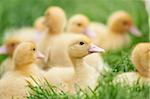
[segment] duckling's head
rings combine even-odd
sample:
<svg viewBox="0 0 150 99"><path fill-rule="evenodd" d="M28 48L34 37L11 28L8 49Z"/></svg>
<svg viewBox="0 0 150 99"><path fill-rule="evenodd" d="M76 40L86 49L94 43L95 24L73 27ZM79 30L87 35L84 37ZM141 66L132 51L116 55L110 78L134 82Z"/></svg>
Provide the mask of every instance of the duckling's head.
<svg viewBox="0 0 150 99"><path fill-rule="evenodd" d="M23 66L31 64L37 59L35 58L44 58L44 57L37 49L36 45L32 42L24 42L20 44L19 44L15 50L14 53L13 58L15 66Z"/></svg>
<svg viewBox="0 0 150 99"><path fill-rule="evenodd" d="M5 42L5 46L4 44L1 48L0 46L0 54L6 54L10 56L12 56L14 51L18 44L22 42L19 38L15 37L9 37Z"/></svg>
<svg viewBox="0 0 150 99"><path fill-rule="evenodd" d="M137 67L136 68L141 75L146 77L150 77L150 43L141 43L137 45L136 46L133 50L132 55L133 56L131 56L133 64Z"/></svg>
<svg viewBox="0 0 150 99"><path fill-rule="evenodd" d="M75 15L69 19L68 26L67 27L67 31L70 32L79 33L83 33L88 36L90 37L94 37L94 31L93 33L91 29L90 31L89 24L89 20L86 16L81 14L76 14L78 15Z"/></svg>
<svg viewBox="0 0 150 99"><path fill-rule="evenodd" d="M36 30L40 31L40 32L45 30L46 29L44 23L44 17L42 17L44 16L40 17L35 20L34 27Z"/></svg>
<svg viewBox="0 0 150 99"><path fill-rule="evenodd" d="M69 46L68 47L69 56L72 58L82 58L89 54L93 53L97 53L104 52L104 49L100 48L93 44L92 43L90 39L83 35L76 35L72 36L74 37L70 42Z"/></svg>
<svg viewBox="0 0 150 99"><path fill-rule="evenodd" d="M66 21L66 16L64 10L62 8L54 6L55 7L51 7L46 10L45 15L45 22L44 22L48 29L50 33L59 33L63 31L65 27Z"/></svg>
<svg viewBox="0 0 150 99"><path fill-rule="evenodd" d="M134 26L133 21L131 17L127 12L123 11L119 11L117 12L116 12L112 15L110 16L108 22L108 26L113 32L118 33L123 33L130 32L136 36L141 36L141 34L139 30Z"/></svg>

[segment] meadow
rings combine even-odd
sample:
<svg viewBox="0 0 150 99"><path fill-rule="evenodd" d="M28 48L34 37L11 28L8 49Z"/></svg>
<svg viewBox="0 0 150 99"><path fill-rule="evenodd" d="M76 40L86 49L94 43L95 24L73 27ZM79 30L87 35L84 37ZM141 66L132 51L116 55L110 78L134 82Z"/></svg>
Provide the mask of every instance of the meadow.
<svg viewBox="0 0 150 99"><path fill-rule="evenodd" d="M109 16L110 15L114 12L120 10L124 10L128 12L133 18L136 25L142 33L144 35L141 37L135 37L131 35L132 40L131 44L127 47L114 52L115 51L110 51L102 55L104 59L104 61L108 63L111 68L112 68L110 72L103 74L102 79L98 81L98 85L96 89L89 92L87 92L80 90L79 91L76 95L70 95L66 93L60 92L62 93L58 93L52 90L50 85L47 89L43 90L42 87L38 86L39 87L28 86L36 93L27 98L32 99L149 99L150 93L150 87L148 86L140 86L136 83L133 87L125 86L127 87L123 87L120 85L113 85L112 82L113 78L118 74L124 72L132 71L136 71L135 68L130 59L130 55L133 48L137 43L142 42L149 42L149 31L148 14L147 14L143 0L0 0L0 44L4 43L3 42L4 31L10 28L18 28L26 26L33 26L33 23L37 17L42 16L47 7L52 6L58 6L62 7L65 11L67 15L68 18L73 15L79 13L85 14L92 21L102 22L102 23L106 24ZM0 56L0 63L5 57L7 56Z"/></svg>

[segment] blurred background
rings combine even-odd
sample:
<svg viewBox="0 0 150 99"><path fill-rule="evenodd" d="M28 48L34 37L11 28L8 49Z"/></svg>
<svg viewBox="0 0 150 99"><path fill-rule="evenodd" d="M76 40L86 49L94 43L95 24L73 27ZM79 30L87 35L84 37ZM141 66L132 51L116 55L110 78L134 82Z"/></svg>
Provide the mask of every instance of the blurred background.
<svg viewBox="0 0 150 99"><path fill-rule="evenodd" d="M133 71L136 69L135 68L131 62L130 58L130 54L134 45L140 42L148 42L149 40L149 32L148 19L148 15L145 8L144 0L0 0L0 44L2 44L3 40L4 33L7 29L14 28L28 27L33 26L34 21L39 17L44 15L45 10L50 6L58 6L62 7L65 11L68 18L73 15L76 14L80 13L84 14L89 17L90 20L93 21L101 22L105 24L107 23L107 20L110 15L114 12L119 10L123 10L128 12L133 18L134 22L141 32L142 32L143 36L139 38L132 36L132 42L130 46L126 48L124 48L117 52L108 52L103 55L104 59L112 68L112 73L125 72L129 71ZM149 93L146 89L143 93L143 90L138 90L138 92L137 93L135 88L130 92L134 91L136 93L131 93L127 91L115 91L119 89L117 89L114 91L111 91L115 89L115 88L111 86L109 80L110 78L106 79L106 81L104 81L105 85L102 82L102 89L99 90L103 93L102 94L101 98L104 99L109 99L113 96L117 94L120 95L116 99L121 99L122 95L123 97L125 92L129 94L126 96L126 99L134 99L137 95L139 96L135 99L141 99L141 97L144 99L148 98ZM3 60L5 56L0 56L0 60ZM146 95L147 97L142 97Z"/></svg>
<svg viewBox="0 0 150 99"><path fill-rule="evenodd" d="M38 18L40 16L44 15L44 11L45 11L47 7L52 6L59 6L63 8L66 12L66 14L68 18L72 15L79 13L86 14L84 15L88 16L91 21L95 21L105 23L107 23L107 20L110 15L114 12L120 10L124 10L128 12L133 18L134 22L139 29L143 34L143 37L139 38L132 36L132 42L131 47L133 47L133 45L139 42L143 42L148 41L149 37L148 15L145 8L144 1L142 0L95 0L0 0L0 43L1 45L3 40L2 38L5 30L11 28L18 28L26 26L33 26L33 24L36 18ZM117 60L112 60L111 58L107 57L106 62L108 58L111 62L115 62ZM123 50L126 50L124 51L131 49L129 48ZM116 54L115 52L115 55L119 55L121 54ZM3 59L3 57L0 57L0 59ZM113 55L112 52L111 55Z"/></svg>
<svg viewBox="0 0 150 99"><path fill-rule="evenodd" d="M40 16L42 16L47 7L54 5L62 7L66 12L67 16L68 17L74 14L78 13L82 13L86 15L90 18L91 21L97 21L105 23L107 22L107 19L114 11L123 10L127 11L133 18L135 23L138 27L143 33L148 33L148 16L145 9L144 2L143 0L98 0L0 0L0 37L2 37L2 35L5 29L14 27L31 26L33 25L34 20ZM147 39L148 39L148 37L144 38Z"/></svg>

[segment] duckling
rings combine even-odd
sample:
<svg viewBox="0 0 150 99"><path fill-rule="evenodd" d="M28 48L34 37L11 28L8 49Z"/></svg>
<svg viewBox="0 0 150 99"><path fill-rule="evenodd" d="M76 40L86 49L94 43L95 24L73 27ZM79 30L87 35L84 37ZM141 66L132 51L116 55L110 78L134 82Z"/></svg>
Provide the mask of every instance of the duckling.
<svg viewBox="0 0 150 99"><path fill-rule="evenodd" d="M44 34L43 35L43 36L40 42L39 47L40 51L45 54L45 53L48 48L47 48L49 44L50 43L52 42L52 38L59 34L63 32L65 27L66 21L66 17L65 13L63 9L59 7L53 6L54 7L50 7L46 10L44 18L45 18L45 22L44 22L48 30L49 31Z"/></svg>
<svg viewBox="0 0 150 99"><path fill-rule="evenodd" d="M95 69L90 66L85 62L83 58L88 55L93 53L104 52L104 50L103 49L96 46L97 45L92 44L90 39L83 35L72 34L70 33L71 34L61 35L58 37L57 38L58 41L61 41L62 45L64 42L65 44L61 50L65 50L65 54L66 53L68 54L66 56L69 58L73 65L73 67L54 67L49 70L45 75L45 76L50 83L59 86L59 85L61 86L58 88L62 88L62 90L67 92L74 93L76 89L75 88L75 84L79 85L82 89L88 89L88 87L92 88L93 89L95 87L98 75L98 74L95 70ZM66 43L66 38L68 38L67 41ZM72 38L73 37L75 38Z"/></svg>
<svg viewBox="0 0 150 99"><path fill-rule="evenodd" d="M67 28L67 32L76 33L82 33L89 37L89 38L94 39L96 35L95 33L91 31L89 27L90 23L89 19L84 15L80 14L76 14L78 15L75 15L69 19L68 25ZM104 68L104 63L102 57L98 54L100 53L96 53L89 55L84 58L87 64L88 63L90 65L91 65L99 72L103 70Z"/></svg>
<svg viewBox="0 0 150 99"><path fill-rule="evenodd" d="M119 83L124 84L131 85L131 86L139 81L140 84L149 84L150 82L150 57L149 59L150 53L150 43L139 43L139 45L138 43L134 49L133 49L131 57L132 59L132 61L135 66L137 70L137 72L129 72L118 75L114 80L115 83ZM125 82L126 80L126 84Z"/></svg>
<svg viewBox="0 0 150 99"><path fill-rule="evenodd" d="M24 27L17 29L10 29L5 32L5 35L4 40L8 40L7 39L12 37L13 36L14 37L15 35L17 39L18 38L22 39L22 41L35 41L33 42L38 43L40 41L42 33L45 32L46 32L46 28L44 24L44 17L40 17L36 19L34 25L34 27Z"/></svg>
<svg viewBox="0 0 150 99"><path fill-rule="evenodd" d="M0 77L6 72L14 69L14 66L12 58L13 54L14 51L18 44L20 44L22 42L19 38L13 37L8 38L5 42L5 43L1 48L0 46L1 51L0 49L0 54L7 54L8 56L8 58L7 58L1 63L0 68Z"/></svg>
<svg viewBox="0 0 150 99"><path fill-rule="evenodd" d="M43 58L43 56L37 49L34 43L30 42L24 42L20 44L19 44L15 50L14 52L13 59L14 65L15 67L13 71L9 71L5 74L4 75L0 81L0 98L3 99L11 99L13 98L26 99L28 94L27 93L27 84L26 80L30 80L30 76L41 77L42 74L43 76L43 71L40 70L34 63L34 62L36 59L37 58Z"/></svg>
<svg viewBox="0 0 150 99"><path fill-rule="evenodd" d="M97 37L95 41L95 42L98 46L101 45L101 47L107 50L116 50L125 46L129 44L130 43L130 39L128 34L127 33L128 31L137 36L141 36L141 34L139 30L134 26L133 21L131 17L127 12L123 11L118 11L116 12L112 15L109 17L108 22L108 26L103 30L101 31L103 32L97 33Z"/></svg>
<svg viewBox="0 0 150 99"><path fill-rule="evenodd" d="M85 17L87 16L80 14L78 14L73 16L69 19L67 27L67 32L82 33L89 37L90 38L94 38L96 35L89 27L90 22L88 18L89 17Z"/></svg>
<svg viewBox="0 0 150 99"><path fill-rule="evenodd" d="M46 32L43 34L42 35L41 39L38 45L39 50L44 54L46 55L48 50L49 45L51 46L52 43L54 38L58 35L62 33L63 33L65 27L66 21L66 17L65 13L62 8L61 8L54 6L52 7L50 7L46 10L44 18L45 18L44 21L45 19L44 23L47 28L47 32ZM49 68L47 64L46 65L45 60L39 60L36 62L40 67L41 65L41 68L45 69Z"/></svg>
<svg viewBox="0 0 150 99"><path fill-rule="evenodd" d="M40 16L42 17L37 18L34 23L34 27L36 35L35 40L38 44L40 40L43 33L47 32L47 29L44 23L45 21L45 20L44 16Z"/></svg>
<svg viewBox="0 0 150 99"><path fill-rule="evenodd" d="M45 23L44 25L45 20L44 16L40 16L42 17L37 18L34 23L34 28L39 32L41 32L46 31Z"/></svg>

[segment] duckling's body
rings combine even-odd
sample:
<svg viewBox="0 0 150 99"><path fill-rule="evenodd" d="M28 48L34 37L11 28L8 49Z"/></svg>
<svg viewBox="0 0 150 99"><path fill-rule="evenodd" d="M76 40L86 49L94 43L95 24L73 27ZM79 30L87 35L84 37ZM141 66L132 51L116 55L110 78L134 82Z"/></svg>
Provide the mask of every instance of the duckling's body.
<svg viewBox="0 0 150 99"><path fill-rule="evenodd" d="M125 46L128 46L130 42L130 39L128 34L123 34L115 33L111 31L107 30L102 30L104 31L100 33L98 34L97 34L99 38L96 38L95 42L98 46L102 45L100 46L107 50L116 50L121 48Z"/></svg>
<svg viewBox="0 0 150 99"><path fill-rule="evenodd" d="M96 35L95 43L98 45L102 45L100 46L107 50L117 50L125 46L129 45L130 41L131 41L127 33L130 32L137 36L141 36L141 35L137 28L133 25L133 21L131 17L130 18L129 14L123 11L119 11L112 14L108 20L108 24L109 25L105 26L101 24L95 24L92 26L91 24L91 28L92 28L94 32L95 30L97 37Z"/></svg>
<svg viewBox="0 0 150 99"><path fill-rule="evenodd" d="M13 57L14 64L15 66L14 70L6 72L0 81L0 98L3 99L9 99L16 98L23 99L27 99L28 94L27 85L28 85L27 81L28 81L32 84L34 84L31 79L30 76L33 76L35 79L38 78L42 77L43 73L43 71L38 68L33 62L35 61L36 54L36 49L34 44L29 42L26 42L19 44L15 51ZM34 48L35 50L33 50Z"/></svg>
<svg viewBox="0 0 150 99"><path fill-rule="evenodd" d="M143 77L137 72L126 72L128 73L124 73L117 76L114 81L116 82L114 83L121 83L123 85L127 85L132 86L138 83L141 84L149 84L150 80L150 78Z"/></svg>
<svg viewBox="0 0 150 99"><path fill-rule="evenodd" d="M0 66L0 76L2 77L5 72L10 71L14 69L14 66L13 61L11 57L9 57L3 61Z"/></svg>
<svg viewBox="0 0 150 99"><path fill-rule="evenodd" d="M30 66L32 67L24 68L26 70L21 71L19 70L9 71L5 74L4 75L0 81L0 98L3 99L12 99L12 97L15 98L23 99L27 99L28 94L28 90L27 85L28 85L27 81L28 81L32 84L35 84L35 82L33 82L33 81L30 77L30 75L34 77L34 79L40 79L40 78L43 74L44 73L39 73L39 71L42 71L38 68L36 67L38 66L32 66L34 65Z"/></svg>
<svg viewBox="0 0 150 99"><path fill-rule="evenodd" d="M21 75L17 73L11 72L7 72L9 73L6 73L0 81L0 98L3 99L12 99L13 97L16 98L23 99L27 99L25 98L27 95L27 89L26 91L25 86L27 86L27 84L25 80L24 76Z"/></svg>
<svg viewBox="0 0 150 99"><path fill-rule="evenodd" d="M93 33L90 26L90 22L88 18L89 17L85 17L87 16L81 14L77 14L77 15L72 16L69 20L67 28L67 31L73 33L79 34L83 34L90 38L90 39L94 40L96 35L94 32ZM84 58L85 62L91 66L92 66L99 72L100 72L104 69L103 65L104 65L103 59L101 58L100 54L96 53L92 53L94 54L89 55Z"/></svg>
<svg viewBox="0 0 150 99"><path fill-rule="evenodd" d="M40 17L36 19L34 25L34 27L24 27L17 29L11 29L7 31L6 32L7 36L6 34L5 40L6 39L9 37L10 38L12 36L16 36L16 37L21 39L23 41L35 41L33 42L38 43L40 41L41 37L42 34L46 32L46 28L44 24L44 17Z"/></svg>
<svg viewBox="0 0 150 99"><path fill-rule="evenodd" d="M23 41L16 37L9 37L5 42L3 46L1 47L0 48L1 50L1 54L5 54L8 55L8 58L7 58L1 63L0 68L0 77L2 77L5 72L10 71L14 69L13 58L12 60L13 53L15 49L18 45L19 44Z"/></svg>
<svg viewBox="0 0 150 99"><path fill-rule="evenodd" d="M98 34L96 33L101 33L103 31L107 28L107 26L101 23L95 22L91 22L89 27L90 27L91 30L95 32L96 36Z"/></svg>
<svg viewBox="0 0 150 99"><path fill-rule="evenodd" d="M54 67L47 72L45 76L51 84L58 85L58 84L63 85L58 88L62 88L62 90L72 93L73 93L76 91L75 88L75 84L79 85L82 89L86 89L88 86L93 89L95 87L98 75L98 73L91 65L91 67L84 61L83 57L89 54L87 53L91 53L87 51L91 48L90 44L90 40L86 37L82 35L72 34L67 34L57 37L58 42L59 41L61 41L61 43L65 43L65 44L62 50L66 53L66 55L70 60L71 61L73 66L67 67ZM69 38L73 36L75 38ZM66 37L68 38L66 43ZM82 46L83 43L83 48ZM95 47L96 49L96 46Z"/></svg>
<svg viewBox="0 0 150 99"><path fill-rule="evenodd" d="M105 66L107 68L105 64L104 63L103 59L99 53L93 53L93 54L86 56L84 59L87 64L93 67L94 67L97 72L102 73L104 70L105 72Z"/></svg>
<svg viewBox="0 0 150 99"><path fill-rule="evenodd" d="M44 53L47 51L48 47L53 40L52 41L53 37L54 37L59 34L63 32L64 30L64 28L66 23L66 19L65 12L63 11L64 10L58 7L51 7L47 9L45 13L45 24L48 30L45 34L43 34L41 41L39 45L40 50Z"/></svg>
<svg viewBox="0 0 150 99"><path fill-rule="evenodd" d="M137 70L136 72L129 72L118 75L114 80L115 83L120 83L124 85L131 85L131 86L135 84L135 83L144 84L149 84L150 82L150 58L149 60L150 52L150 43L139 43L141 44L137 44L132 53L132 61L135 66Z"/></svg>
<svg viewBox="0 0 150 99"><path fill-rule="evenodd" d="M29 27L25 27L14 31L15 32L14 35L15 36L23 40L24 41L30 41L39 42L37 41L41 39L40 36L39 37L37 36L43 33L39 33L36 29Z"/></svg>
<svg viewBox="0 0 150 99"><path fill-rule="evenodd" d="M65 13L62 8L56 7L51 7L47 9L45 13L45 24L47 28L48 29L46 33L43 34L40 42L38 46L38 47L43 54L47 55L47 50L48 52L49 48L53 43L54 38L58 36L57 35L61 34L62 33L63 33L66 22L66 17ZM47 66L49 65L45 64L45 60L40 60L42 61L37 61L37 64L41 66L41 67L45 69L49 67Z"/></svg>

